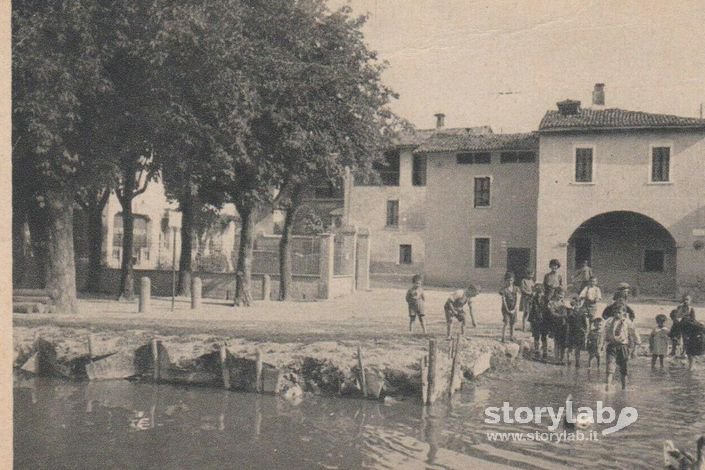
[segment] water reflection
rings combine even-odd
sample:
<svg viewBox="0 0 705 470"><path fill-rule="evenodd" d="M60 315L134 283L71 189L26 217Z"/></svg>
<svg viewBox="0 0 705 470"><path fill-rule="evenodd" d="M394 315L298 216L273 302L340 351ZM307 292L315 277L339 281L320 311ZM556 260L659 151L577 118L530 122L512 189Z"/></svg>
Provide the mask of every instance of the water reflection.
<svg viewBox="0 0 705 470"><path fill-rule="evenodd" d="M83 467L88 468L201 468L231 466L242 468L308 468L321 466L343 468L483 468L490 464L495 468L559 468L572 467L629 468L661 462L661 444L665 437L688 449L693 449L696 436L705 432L705 404L703 400L705 380L702 370L688 371L680 366L651 370L647 359L637 362L627 391L604 392L604 370L579 370L526 363L510 377L497 377L466 388L450 402L423 408L416 400L390 401L386 404L362 400L309 397L294 403L272 396L234 393L218 389L176 387L167 385L135 384L124 381L70 383L42 378L15 377L15 452L17 468ZM639 420L626 429L596 442L489 442L487 432L532 432L546 429L535 423L509 425L484 423L486 406L501 406L505 400L515 406L562 406L568 393L573 395L576 406L594 406L597 399L617 409L631 405L639 411ZM593 430L602 431L603 425L594 425Z"/></svg>

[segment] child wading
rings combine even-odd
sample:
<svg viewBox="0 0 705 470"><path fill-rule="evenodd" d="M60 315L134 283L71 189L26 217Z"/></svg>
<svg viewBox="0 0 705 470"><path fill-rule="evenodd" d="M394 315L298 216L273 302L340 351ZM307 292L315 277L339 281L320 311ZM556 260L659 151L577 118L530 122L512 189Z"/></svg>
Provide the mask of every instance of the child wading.
<svg viewBox="0 0 705 470"><path fill-rule="evenodd" d="M587 340L588 362L588 368L590 368L593 357L596 360L598 370L600 366L600 355L603 345L603 333L601 327L602 319L598 317L593 319L591 324L591 328L588 334Z"/></svg>
<svg viewBox="0 0 705 470"><path fill-rule="evenodd" d="M533 272L529 270L526 273L526 277L521 282L521 298L520 309L523 313L522 320L522 331L526 331L526 324L527 318L531 315L531 311L533 304L533 296L535 283L533 277Z"/></svg>
<svg viewBox="0 0 705 470"><path fill-rule="evenodd" d="M673 324L670 333L672 344L671 356L675 356L683 338L681 323L686 317L691 316L694 318L695 314L694 310L691 305L691 299L690 295L686 294L682 298L682 302L670 314L671 319ZM685 348L682 348L682 355L685 356Z"/></svg>
<svg viewBox="0 0 705 470"><path fill-rule="evenodd" d="M606 390L610 390L615 372L618 367L621 375L622 390L626 389L626 384L628 373L628 364L630 352L630 346L636 346L640 344L640 340L632 321L628 318L626 309L623 305L615 314L606 321L604 331L604 342L606 350L607 373Z"/></svg>
<svg viewBox="0 0 705 470"><path fill-rule="evenodd" d="M532 336L534 340L534 354L537 359L539 355L539 342L541 342L542 358L546 360L547 352L547 337L550 330L550 322L548 316L545 312L543 301L543 284L535 284L532 300L532 305L529 318L531 328Z"/></svg>
<svg viewBox="0 0 705 470"><path fill-rule="evenodd" d="M565 351L567 344L567 310L564 301L563 291L560 287L553 290L553 295L547 306L547 311L550 316L551 326L551 330L554 341L554 356L557 361L563 361L565 357Z"/></svg>
<svg viewBox="0 0 705 470"><path fill-rule="evenodd" d="M692 370L694 357L703 355L705 352L705 325L695 319L695 311L691 307L690 313L681 320L680 324L681 334L683 335L685 352L688 357L688 368ZM690 302L690 298L688 295L688 303Z"/></svg>
<svg viewBox="0 0 705 470"><path fill-rule="evenodd" d="M668 349L670 341L669 335L669 330L664 326L667 319L666 315L660 314L655 317L657 327L652 330L649 340L650 352L652 356L651 367L654 368L658 357L661 369L664 367L664 356L668 354Z"/></svg>
<svg viewBox="0 0 705 470"><path fill-rule="evenodd" d="M447 300L444 306L444 310L447 324L447 338L451 340L451 330L454 317L460 322L461 330L461 334L464 335L464 328L466 321L465 305L467 305L469 314L474 328L476 324L472 310L471 299L479 293L479 289L470 283L467 289L460 289L453 292Z"/></svg>
<svg viewBox="0 0 705 470"><path fill-rule="evenodd" d="M598 279L594 276L590 278L589 285L583 288L580 293L579 297L583 307L587 309L587 313L591 319L596 316L597 308L597 303L602 300L602 294L601 290L598 286Z"/></svg>
<svg viewBox="0 0 705 470"><path fill-rule="evenodd" d="M418 274L413 276L412 280L413 286L406 292L406 301L408 306L409 322L409 332L411 333L415 319L418 317L423 333L426 333L424 322L424 307L425 299L424 295L421 275Z"/></svg>
<svg viewBox="0 0 705 470"><path fill-rule="evenodd" d="M545 303L548 304L554 296L554 292L558 289L563 289L563 280L561 275L558 271L561 265L558 259L552 259L549 263L550 272L545 275L543 283L544 285Z"/></svg>
<svg viewBox="0 0 705 470"><path fill-rule="evenodd" d="M568 331L567 349L570 355L571 350L575 356L575 367L580 368L580 352L585 349L589 323L588 316L584 308L578 306L578 300L574 298L571 301L571 307L568 311L567 315Z"/></svg>
<svg viewBox="0 0 705 470"><path fill-rule="evenodd" d="M514 283L515 278L513 273L507 272L504 278L504 287L499 291L502 301L501 309L503 321L502 336L501 341L505 342L505 334L507 326L509 326L510 336L510 341L513 341L514 324L516 321L519 304L519 300L520 290Z"/></svg>

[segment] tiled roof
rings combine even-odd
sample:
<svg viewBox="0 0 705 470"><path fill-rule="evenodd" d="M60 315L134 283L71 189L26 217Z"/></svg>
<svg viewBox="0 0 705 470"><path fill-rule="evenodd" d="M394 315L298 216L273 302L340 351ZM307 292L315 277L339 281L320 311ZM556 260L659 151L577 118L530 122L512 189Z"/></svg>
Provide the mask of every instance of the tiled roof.
<svg viewBox="0 0 705 470"><path fill-rule="evenodd" d="M416 129L406 132L400 134L397 139L397 145L401 147L417 147L436 134L440 133L450 135L475 135L492 134L492 129L488 126L476 126L478 127L464 128Z"/></svg>
<svg viewBox="0 0 705 470"><path fill-rule="evenodd" d="M415 153L449 152L468 151L524 150L538 150L539 137L537 133L497 134L472 135L468 134L462 135L436 132L427 140L416 149Z"/></svg>
<svg viewBox="0 0 705 470"><path fill-rule="evenodd" d="M563 115L557 110L549 110L544 116L539 126L539 132L553 132L583 130L632 129L679 128L705 128L705 119L701 119L661 114L657 114L624 110L616 108L599 110L587 108L579 110L577 114Z"/></svg>

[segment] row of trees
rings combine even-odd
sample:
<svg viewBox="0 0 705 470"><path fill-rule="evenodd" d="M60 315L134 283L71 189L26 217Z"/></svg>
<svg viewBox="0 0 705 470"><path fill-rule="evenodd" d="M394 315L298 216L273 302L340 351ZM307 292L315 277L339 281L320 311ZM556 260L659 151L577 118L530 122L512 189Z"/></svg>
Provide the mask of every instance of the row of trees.
<svg viewBox="0 0 705 470"><path fill-rule="evenodd" d="M347 7L330 12L322 0L216 0L201 2L156 0L150 1L97 2L90 0L60 0L55 2L13 1L13 207L15 234L26 220L38 257L47 259L43 277L60 311L76 311L76 293L72 227L74 206L87 211L91 241L89 280L99 279L102 232L100 215L112 191L122 204L123 230L121 295L133 297L132 262L133 223L132 202L156 178L162 177L169 197L177 201L183 214L180 290L188 289L191 266L191 238L196 220L204 215L204 207L217 208L228 202L235 203L241 222L236 303L250 305L250 278L255 224L274 204L287 211L281 244L282 298L287 298L292 275L288 243L295 217L306 188L319 181L339 182L346 165L366 176L400 122L387 108L395 94L380 82L384 65L365 44L361 30L365 17L354 17Z"/></svg>

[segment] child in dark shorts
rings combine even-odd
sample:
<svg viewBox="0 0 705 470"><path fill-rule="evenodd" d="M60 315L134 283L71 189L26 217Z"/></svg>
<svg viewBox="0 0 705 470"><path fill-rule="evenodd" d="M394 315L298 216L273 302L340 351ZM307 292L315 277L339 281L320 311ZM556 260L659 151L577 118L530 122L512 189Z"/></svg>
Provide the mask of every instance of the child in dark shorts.
<svg viewBox="0 0 705 470"><path fill-rule="evenodd" d="M598 370L600 366L600 352L602 348L603 336L601 328L602 319L599 317L595 317L592 321L590 330L587 337L588 365L589 369L591 366L592 359L595 358L597 363Z"/></svg>
<svg viewBox="0 0 705 470"><path fill-rule="evenodd" d="M453 319L457 319L460 323L461 329L461 333L464 337L464 328L466 320L465 306L467 306L473 327L477 327L472 310L471 298L475 296L479 293L479 288L472 284L470 284L467 289L459 289L451 293L444 306L444 310L447 327L447 338L451 340L451 332Z"/></svg>
<svg viewBox="0 0 705 470"><path fill-rule="evenodd" d="M578 307L578 299L574 297L571 301L571 308L567 310L568 337L567 340L568 356L572 351L575 356L575 367L580 368L580 352L585 349L586 338L588 329L588 317L585 309Z"/></svg>
<svg viewBox="0 0 705 470"><path fill-rule="evenodd" d="M513 273L507 272L504 278L504 287L499 291L502 301L501 309L503 321L502 336L501 341L505 342L505 334L507 325L509 325L510 333L510 341L513 341L513 334L514 324L516 321L519 304L519 300L520 290L514 283L515 278Z"/></svg>
<svg viewBox="0 0 705 470"><path fill-rule="evenodd" d="M535 284L532 300L532 306L528 320L529 320L534 341L534 353L537 358L539 354L539 342L541 342L542 358L545 359L547 355L547 338L550 328L550 321L545 312L543 301L544 299L543 284Z"/></svg>
<svg viewBox="0 0 705 470"><path fill-rule="evenodd" d="M530 269L526 271L526 277L521 282L521 299L519 311L523 312L522 319L522 331L526 331L526 322L531 313L531 309L533 304L532 300L533 300L534 289L535 283L533 277L533 273Z"/></svg>
<svg viewBox="0 0 705 470"><path fill-rule="evenodd" d="M619 369L621 377L622 389L626 389L626 385L628 373L628 364L630 353L630 348L637 347L640 343L640 339L631 320L628 317L627 311L625 306L621 306L616 312L615 316L609 318L606 322L603 335L606 352L606 361L607 371L606 390L610 389L615 372Z"/></svg>
<svg viewBox="0 0 705 470"><path fill-rule="evenodd" d="M423 319L425 314L424 311L424 306L425 300L422 283L422 276L418 274L413 276L412 280L413 286L406 292L406 301L408 306L409 322L409 332L411 333L413 328L413 324L417 316L423 332L426 333L425 327Z"/></svg>
<svg viewBox="0 0 705 470"><path fill-rule="evenodd" d="M554 289L552 297L548 304L547 309L551 319L551 329L554 341L554 356L557 361L563 361L565 357L565 351L567 344L567 310L564 303L563 290L559 288Z"/></svg>

